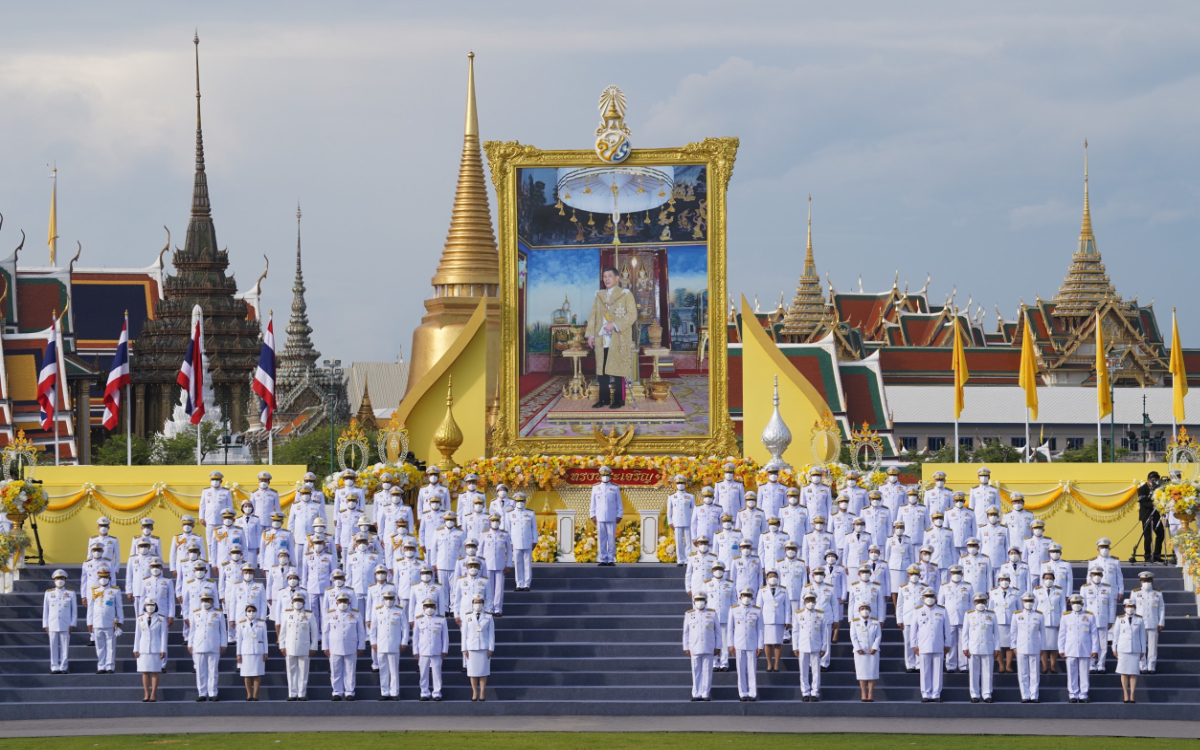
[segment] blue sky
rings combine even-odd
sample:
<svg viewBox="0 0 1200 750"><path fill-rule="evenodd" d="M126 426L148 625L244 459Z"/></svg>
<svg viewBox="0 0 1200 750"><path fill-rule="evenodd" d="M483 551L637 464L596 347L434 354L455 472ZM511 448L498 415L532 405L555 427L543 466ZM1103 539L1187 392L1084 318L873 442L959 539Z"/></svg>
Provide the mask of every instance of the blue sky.
<svg viewBox="0 0 1200 750"><path fill-rule="evenodd" d="M970 6L949 2L907 3L711 2L609 3L602 22L593 6L543 2L503 5L469 1L453 4L271 2L36 4L6 6L0 36L0 253L7 253L27 231L25 259L44 259L49 163L59 164L59 244L83 243L82 265L147 266L155 259L167 224L181 243L190 197L194 130L191 32L199 26L209 182L217 232L243 288L261 273L264 253L273 261L263 300L284 319L290 304L297 200L303 202L309 309L319 350L345 360L389 360L408 347L445 239L460 154L467 51L476 51L480 128L484 140L519 140L546 148L590 148L599 93L610 83L624 88L634 147L677 145L715 135L742 138L729 192L729 289L773 306L782 291L790 298L802 264L805 197L811 192L817 268L840 288L887 289L896 271L916 289L931 272L931 298L981 303L994 327L996 306L1011 319L1020 300L1052 297L1070 262L1079 229L1084 137L1090 141L1093 220L1100 250L1119 294L1155 304L1165 329L1176 304L1185 344L1200 347L1200 303L1191 269L1200 232L1200 55L1200 7L1194 3L1028 2Z"/></svg>

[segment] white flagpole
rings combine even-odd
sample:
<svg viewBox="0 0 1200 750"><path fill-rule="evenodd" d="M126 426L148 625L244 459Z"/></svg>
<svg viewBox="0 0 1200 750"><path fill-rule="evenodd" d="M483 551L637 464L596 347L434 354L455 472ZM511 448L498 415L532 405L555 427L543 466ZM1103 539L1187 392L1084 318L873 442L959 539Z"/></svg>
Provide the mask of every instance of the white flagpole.
<svg viewBox="0 0 1200 750"><path fill-rule="evenodd" d="M268 429L268 464L273 466L273 429ZM277 374L277 358L275 357L274 342L272 342L272 357L275 361L272 370L272 390L275 391L275 384L274 379ZM272 310L269 321L269 326L272 330L272 340L273 338L273 312ZM273 423L273 411L272 409L271 416Z"/></svg>
<svg viewBox="0 0 1200 750"><path fill-rule="evenodd" d="M54 443L55 463L55 467L60 466L59 443L58 406L61 387L63 380L63 369L60 365L62 359L59 355L59 349L61 343L57 325L58 321L52 317L52 332L55 338L56 375L55 388L53 398L53 419L55 435Z"/></svg>
<svg viewBox="0 0 1200 750"><path fill-rule="evenodd" d="M1098 403L1097 409L1098 413L1097 428L1097 463L1103 463L1102 429L1102 419L1099 415L1100 407Z"/></svg>
<svg viewBox="0 0 1200 750"><path fill-rule="evenodd" d="M1030 441L1030 410L1027 405L1026 413L1025 428L1026 450L1025 448L1026 458L1026 462L1031 462L1031 451L1032 449Z"/></svg>
<svg viewBox="0 0 1200 750"><path fill-rule="evenodd" d="M959 421L956 417L954 424L954 462L959 464Z"/></svg>
<svg viewBox="0 0 1200 750"><path fill-rule="evenodd" d="M203 317L201 311L198 316L199 334L196 351L196 359L194 363L194 369L192 382L195 383L197 375L201 378L204 378L203 367ZM196 456L197 466L201 465L201 421L196 423ZM204 383L201 381L201 388L197 389L198 404L194 404L194 410L203 400L203 393Z"/></svg>
<svg viewBox="0 0 1200 750"><path fill-rule="evenodd" d="M131 388L128 382L125 387L125 410L127 453L127 466L131 466L132 451L131 444L131 407L130 402ZM127 339L127 366L131 366L132 345L128 335L128 314L126 310L125 317L125 327Z"/></svg>

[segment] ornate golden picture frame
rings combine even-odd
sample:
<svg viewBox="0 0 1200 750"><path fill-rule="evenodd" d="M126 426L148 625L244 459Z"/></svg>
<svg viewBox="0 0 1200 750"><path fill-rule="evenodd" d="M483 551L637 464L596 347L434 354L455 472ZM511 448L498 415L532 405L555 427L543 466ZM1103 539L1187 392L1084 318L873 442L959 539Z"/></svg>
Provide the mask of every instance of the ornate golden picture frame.
<svg viewBox="0 0 1200 750"><path fill-rule="evenodd" d="M728 407L726 195L739 143L738 138L711 138L677 148L635 150L616 167L587 150L543 150L516 142L483 143L498 197L501 319L499 413L488 443L490 455L589 455L612 452L726 457L738 451ZM535 290L533 255L555 253L554 262L577 283L546 309L547 285ZM675 278L667 280L668 253L676 269L693 266L706 276L706 289L683 289ZM596 341L614 342L623 335L629 378L600 377L602 367L610 369L619 349ZM626 209L652 193L662 197L630 210L593 208L618 195L618 180ZM572 253L586 248L592 253L584 277L570 270ZM619 280L609 295L602 268L618 268ZM592 409L595 398L627 403L632 406ZM535 311L529 311L532 291L540 291ZM610 311L621 325L603 327ZM530 392L537 387L541 401L531 405ZM544 220L531 219L531 205ZM521 235L538 233L538 241ZM621 296L630 304L621 310Z"/></svg>

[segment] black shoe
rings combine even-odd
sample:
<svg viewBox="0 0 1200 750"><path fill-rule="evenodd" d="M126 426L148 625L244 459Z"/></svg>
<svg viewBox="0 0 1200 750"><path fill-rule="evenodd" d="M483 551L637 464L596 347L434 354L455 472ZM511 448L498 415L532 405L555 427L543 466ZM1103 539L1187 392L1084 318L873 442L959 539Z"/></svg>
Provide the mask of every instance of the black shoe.
<svg viewBox="0 0 1200 750"><path fill-rule="evenodd" d="M942 698L938 697L933 699L933 702L940 703L942 703Z"/></svg>
<svg viewBox="0 0 1200 750"><path fill-rule="evenodd" d="M1082 698L1077 700L1080 703L1090 703L1090 700L1087 698Z"/></svg>
<svg viewBox="0 0 1200 750"><path fill-rule="evenodd" d="M436 702L440 702L442 701L442 697L440 696L435 696L431 699Z"/></svg>
<svg viewBox="0 0 1200 750"><path fill-rule="evenodd" d="M430 696L420 696L419 701L425 702L430 700Z"/></svg>
<svg viewBox="0 0 1200 750"><path fill-rule="evenodd" d="M711 697L703 697L705 698L700 699L705 702L709 702L711 701Z"/></svg>
<svg viewBox="0 0 1200 750"><path fill-rule="evenodd" d="M1040 699L1032 699L1031 702L1035 704L1039 704L1040 703Z"/></svg>
<svg viewBox="0 0 1200 750"><path fill-rule="evenodd" d="M691 699L692 702L696 702L700 701L700 698L696 696L693 696Z"/></svg>
<svg viewBox="0 0 1200 750"><path fill-rule="evenodd" d="M340 695L336 695L336 694L331 697L331 701L338 702L342 701L343 699L344 698Z"/></svg>
<svg viewBox="0 0 1200 750"><path fill-rule="evenodd" d="M104 674L106 670L102 669L97 669L96 672L96 674Z"/></svg>
<svg viewBox="0 0 1200 750"><path fill-rule="evenodd" d="M974 704L980 703L980 698L976 697L972 697L969 701Z"/></svg>
<svg viewBox="0 0 1200 750"><path fill-rule="evenodd" d="M753 696L749 698L750 703L751 702L757 702L757 697L755 696Z"/></svg>
<svg viewBox="0 0 1200 750"><path fill-rule="evenodd" d="M204 702L208 699L207 698L203 696L199 696L198 698L197 696L196 702Z"/></svg>
<svg viewBox="0 0 1200 750"><path fill-rule="evenodd" d="M372 671L377 673L378 671L379 673L379 667L377 666L372 666Z"/></svg>
<svg viewBox="0 0 1200 750"><path fill-rule="evenodd" d="M1079 701L1075 698L1070 698L1068 702L1072 704L1074 704L1078 702Z"/></svg>
<svg viewBox="0 0 1200 750"><path fill-rule="evenodd" d="M466 673L467 671L466 667L465 666L460 669L461 673Z"/></svg>
<svg viewBox="0 0 1200 750"><path fill-rule="evenodd" d="M801 701L804 702L809 702L809 696L807 695L802 695Z"/></svg>
<svg viewBox="0 0 1200 750"><path fill-rule="evenodd" d="M215 696L211 696L207 699L211 702L219 702L219 697L214 695Z"/></svg>
<svg viewBox="0 0 1200 750"><path fill-rule="evenodd" d="M298 698L294 696L290 696L287 700L289 702L294 702L298 700Z"/></svg>
<svg viewBox="0 0 1200 750"><path fill-rule="evenodd" d="M932 702L931 699L922 697L921 702L924 703L928 703Z"/></svg>
<svg viewBox="0 0 1200 750"><path fill-rule="evenodd" d="M906 668L906 673L911 674L916 673L920 670L913 668Z"/></svg>
<svg viewBox="0 0 1200 750"><path fill-rule="evenodd" d="M353 694L349 694L344 697L344 700L349 701L353 701L355 700L355 696Z"/></svg>
<svg viewBox="0 0 1200 750"><path fill-rule="evenodd" d="M1021 701L1022 704L1027 704L1033 702L1029 699L1022 698Z"/></svg>
<svg viewBox="0 0 1200 750"><path fill-rule="evenodd" d="M383 696L381 695L377 700L380 702L385 702L389 700L388 696Z"/></svg>
<svg viewBox="0 0 1200 750"><path fill-rule="evenodd" d="M620 409L625 406L625 402L623 400L618 402L614 402L608 407L612 410Z"/></svg>
<svg viewBox="0 0 1200 750"><path fill-rule="evenodd" d="M302 696L297 698L297 700L301 702L305 702L308 700L306 696Z"/></svg>
<svg viewBox="0 0 1200 750"><path fill-rule="evenodd" d="M820 702L820 696L816 694L810 696L810 702Z"/></svg>
<svg viewBox="0 0 1200 750"><path fill-rule="evenodd" d="M989 704L993 703L993 698L989 696L983 699L983 702Z"/></svg>
<svg viewBox="0 0 1200 750"><path fill-rule="evenodd" d="M611 405L610 402L601 400L593 404L591 408L596 409Z"/></svg>

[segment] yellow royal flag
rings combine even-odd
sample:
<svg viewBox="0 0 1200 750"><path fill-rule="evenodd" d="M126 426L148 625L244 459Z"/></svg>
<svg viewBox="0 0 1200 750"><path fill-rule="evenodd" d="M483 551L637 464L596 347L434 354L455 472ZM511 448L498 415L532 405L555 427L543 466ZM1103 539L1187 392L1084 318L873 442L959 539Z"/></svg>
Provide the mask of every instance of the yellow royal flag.
<svg viewBox="0 0 1200 750"><path fill-rule="evenodd" d="M1172 375L1173 387L1173 411L1175 422L1180 423L1184 422L1186 417L1184 399L1188 392L1187 376L1175 313L1173 308L1173 330L1169 366L1169 370Z"/></svg>
<svg viewBox="0 0 1200 750"><path fill-rule="evenodd" d="M969 371L967 365L960 327L959 319L955 315L954 330L954 338L952 360L952 368L955 374L955 395L954 418L958 421L964 407L964 391L965 385L969 378Z"/></svg>
<svg viewBox="0 0 1200 750"><path fill-rule="evenodd" d="M1102 327L1099 313L1097 313L1096 324L1096 371L1098 410L1098 419L1102 419L1112 413L1112 401L1110 389L1110 378L1108 368Z"/></svg>
<svg viewBox="0 0 1200 750"><path fill-rule="evenodd" d="M1033 346L1029 320L1026 316L1024 333L1022 337L1022 345L1019 375L1019 384L1025 393L1025 403L1030 412L1030 418L1036 422L1038 418L1037 367Z"/></svg>

